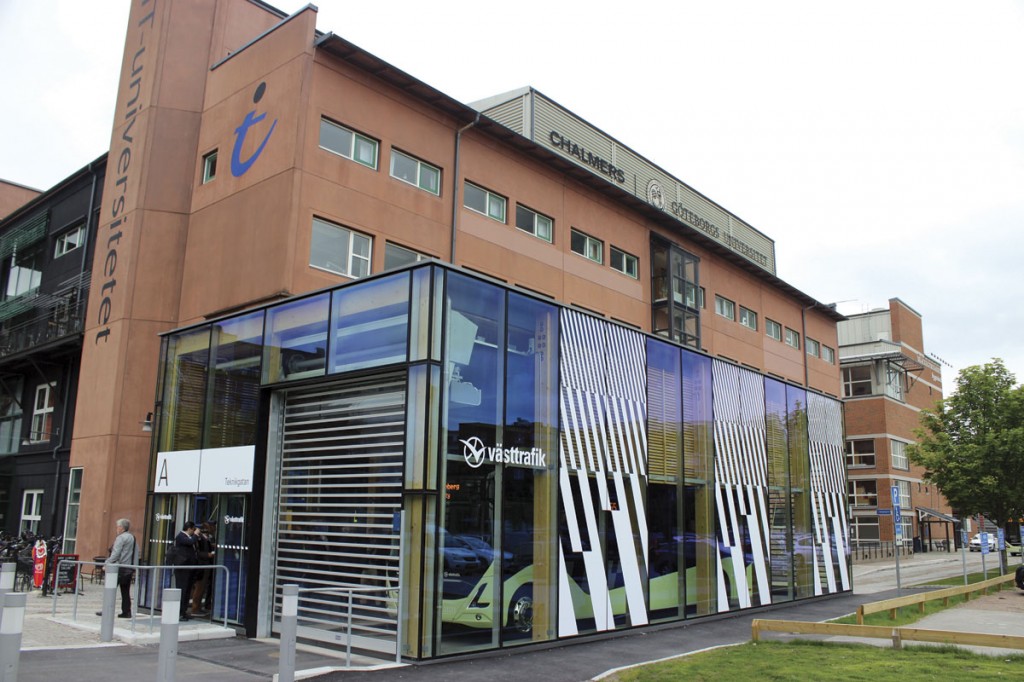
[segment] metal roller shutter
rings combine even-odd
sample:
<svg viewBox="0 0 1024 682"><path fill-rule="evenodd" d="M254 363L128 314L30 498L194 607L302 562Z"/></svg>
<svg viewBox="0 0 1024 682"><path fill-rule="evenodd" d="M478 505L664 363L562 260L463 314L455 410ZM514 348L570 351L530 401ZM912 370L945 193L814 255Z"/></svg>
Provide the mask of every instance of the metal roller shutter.
<svg viewBox="0 0 1024 682"><path fill-rule="evenodd" d="M292 391L285 395L281 434L274 591L275 597L275 631L279 621L281 587L288 583L299 584L298 636L343 645L351 622L352 646L394 654L396 634L396 597L399 578L400 533L394 527L402 502L406 383L404 373Z"/></svg>

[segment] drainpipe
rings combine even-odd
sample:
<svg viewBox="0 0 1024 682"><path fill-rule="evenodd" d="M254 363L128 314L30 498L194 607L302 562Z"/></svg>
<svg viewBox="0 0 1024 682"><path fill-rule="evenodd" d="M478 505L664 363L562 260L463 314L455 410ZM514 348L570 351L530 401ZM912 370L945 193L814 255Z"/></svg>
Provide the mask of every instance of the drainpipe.
<svg viewBox="0 0 1024 682"><path fill-rule="evenodd" d="M91 162L89 168L92 173L92 182L85 226L85 233L83 236L83 247L82 251L80 273L76 298L76 306L81 308L84 330L84 314L87 301L81 301L82 297L83 279L85 275L89 254L90 236L98 225L93 225L96 199L97 185L97 175Z"/></svg>
<svg viewBox="0 0 1024 682"><path fill-rule="evenodd" d="M455 265L456 247L457 223L459 205L457 201L459 195L458 184L460 160L460 141L463 132L478 124L481 115L478 111L474 120L457 131L455 138L455 147L453 177L452 208L450 261L450 264Z"/></svg>
<svg viewBox="0 0 1024 682"><path fill-rule="evenodd" d="M63 390L61 424L58 433L58 442L53 451L54 471L53 499L51 511L51 536L57 536L57 515L59 482L61 471L61 463L59 456L65 437L68 419L68 406L72 377L72 359L68 359L66 366L65 378Z"/></svg>

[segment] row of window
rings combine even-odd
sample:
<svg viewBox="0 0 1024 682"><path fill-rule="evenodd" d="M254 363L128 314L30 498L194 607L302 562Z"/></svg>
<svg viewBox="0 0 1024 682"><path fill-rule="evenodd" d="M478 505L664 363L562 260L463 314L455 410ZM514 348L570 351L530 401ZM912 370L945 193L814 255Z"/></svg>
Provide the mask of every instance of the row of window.
<svg viewBox="0 0 1024 682"><path fill-rule="evenodd" d="M310 252L310 265L317 269L356 279L369 275L371 266L373 237L319 218L313 218ZM429 256L398 245L391 242L385 242L384 271L429 258Z"/></svg>
<svg viewBox="0 0 1024 682"><path fill-rule="evenodd" d="M466 181L463 190L464 207L506 224L506 209L508 200L503 196ZM520 204L516 204L515 227L550 243L553 243L553 219ZM575 228L571 228L570 243L570 251L603 265L605 250L603 241ZM613 246L609 246L609 265L614 269L633 278L638 279L638 257Z"/></svg>
<svg viewBox="0 0 1024 682"><path fill-rule="evenodd" d="M45 256L45 246L40 243L19 250L11 256L3 288L4 299L14 298L28 294L40 287ZM79 248L84 244L85 230L85 223L82 222L56 236L54 242L54 260Z"/></svg>
<svg viewBox="0 0 1024 682"><path fill-rule="evenodd" d="M319 144L321 148L368 167L374 170L378 169L379 141L322 117L320 124ZM441 172L440 168L392 147L389 174L393 177L439 197L441 188ZM203 156L202 183L209 183L217 177L218 150L214 150Z"/></svg>
<svg viewBox="0 0 1024 682"><path fill-rule="evenodd" d="M846 447L847 467L852 468L859 468L872 467L876 466L875 444L873 439L851 439L846 441ZM909 461L906 451L907 443L890 438L891 467L896 469L909 470Z"/></svg>
<svg viewBox="0 0 1024 682"><path fill-rule="evenodd" d="M767 336L778 341L783 341L788 345L796 349L800 349L800 333L769 318L765 318L765 328ZM806 341L806 354L821 358L831 364L835 364L835 350L807 336ZM720 295L715 296L715 309L717 314L733 321L737 321L736 311L737 307L736 303ZM739 306L739 316L738 320L740 324L754 331L758 331L758 314L743 306Z"/></svg>

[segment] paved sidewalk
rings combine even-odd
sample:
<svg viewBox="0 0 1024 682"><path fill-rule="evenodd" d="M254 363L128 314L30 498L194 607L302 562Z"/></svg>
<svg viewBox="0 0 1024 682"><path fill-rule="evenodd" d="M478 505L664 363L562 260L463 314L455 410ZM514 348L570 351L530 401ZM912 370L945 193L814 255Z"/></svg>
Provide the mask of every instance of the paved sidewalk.
<svg viewBox="0 0 1024 682"><path fill-rule="evenodd" d="M473 682L521 682L525 678L542 679L546 682L577 682L596 678L608 670L723 645L748 641L755 616L820 621L852 613L861 602L898 596L915 590L895 591L894 564L891 560L854 565L853 572L855 592L829 598L810 600L763 610L752 610L661 627L653 627L514 651L503 651L459 659L454 658L397 668L388 663L379 668L344 669L343 652L303 649L297 653L297 679L314 676L325 681L350 679ZM29 595L19 680L49 682L59 679L95 680L156 679L158 646L144 643L149 629L148 617L137 618L133 635L129 621L116 621L114 644L99 642L99 619L95 614L101 601L102 587L86 584L74 614L74 595L59 595L56 620L51 617L52 600ZM279 642L234 638L234 630L195 620L182 624L176 671L178 680L197 678L228 682L239 680L272 680L278 668ZM993 627L1018 634L1024 631L1024 595L1015 590L1001 592L1007 604L1021 605L1021 615L995 609L977 616L962 607L945 612L962 627ZM960 574L960 555L933 553L902 559L905 586L916 572L927 578ZM201 639L211 629L228 639ZM357 667L381 662L356 658ZM977 570L973 558L967 570ZM159 621L153 627L159 633Z"/></svg>

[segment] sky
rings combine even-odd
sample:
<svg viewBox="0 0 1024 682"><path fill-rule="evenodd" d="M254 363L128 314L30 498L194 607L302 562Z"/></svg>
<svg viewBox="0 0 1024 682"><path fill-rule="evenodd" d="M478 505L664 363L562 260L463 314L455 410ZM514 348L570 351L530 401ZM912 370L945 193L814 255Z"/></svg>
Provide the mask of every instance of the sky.
<svg viewBox="0 0 1024 682"><path fill-rule="evenodd" d="M862 0L855 2L719 0L616 3L522 0L512 4L320 0L317 29L334 32L464 104L529 85L633 149L775 240L778 277L847 315L884 307L896 296L923 316L925 351L940 358L947 396L961 368L1002 358L1021 383L1024 379L1024 315L1017 306L1024 291L1024 241L1016 232L1024 226L1024 1ZM129 0L0 0L0 178L41 189L49 188L108 149ZM270 3L289 13L305 3L280 0Z"/></svg>

